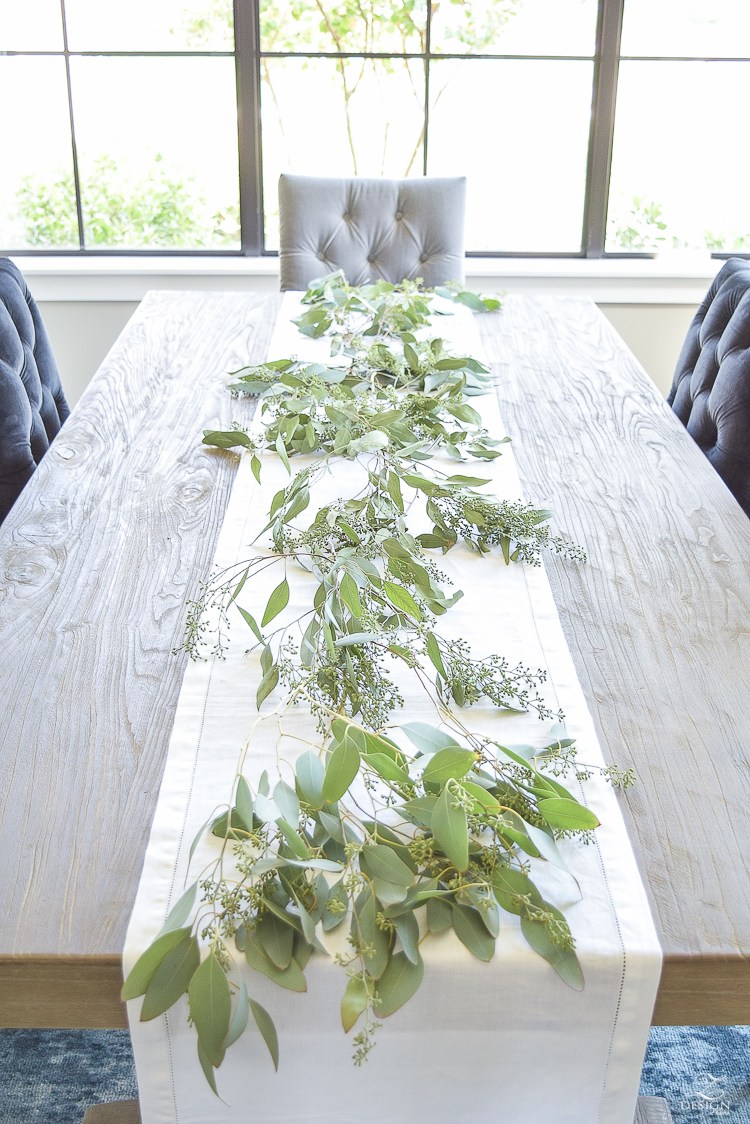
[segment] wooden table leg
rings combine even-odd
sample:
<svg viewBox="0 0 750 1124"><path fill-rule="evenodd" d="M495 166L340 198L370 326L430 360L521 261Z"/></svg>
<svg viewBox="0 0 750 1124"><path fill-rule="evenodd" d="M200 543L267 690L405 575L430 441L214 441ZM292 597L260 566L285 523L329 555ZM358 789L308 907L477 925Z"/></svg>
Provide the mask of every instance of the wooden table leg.
<svg viewBox="0 0 750 1124"><path fill-rule="evenodd" d="M82 1124L140 1124L141 1120L138 1100L124 1100L90 1106L85 1111Z"/></svg>

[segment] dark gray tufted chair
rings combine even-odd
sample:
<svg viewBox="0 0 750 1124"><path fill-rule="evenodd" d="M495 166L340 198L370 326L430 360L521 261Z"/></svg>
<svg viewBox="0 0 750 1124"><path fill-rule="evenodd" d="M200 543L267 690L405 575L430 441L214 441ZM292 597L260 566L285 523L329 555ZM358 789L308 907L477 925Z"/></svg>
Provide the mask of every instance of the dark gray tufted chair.
<svg viewBox="0 0 750 1124"><path fill-rule="evenodd" d="M347 179L284 175L279 179L280 233L281 290L305 290L312 280L340 268L351 284L357 285L382 279L393 283L421 277L429 287L453 280L464 281L464 224L466 181L464 177L393 180L359 178Z"/></svg>
<svg viewBox="0 0 750 1124"><path fill-rule="evenodd" d="M0 259L0 523L4 519L23 487L30 477L69 413L48 336L35 303L18 268L9 259Z"/></svg>
<svg viewBox="0 0 750 1124"><path fill-rule="evenodd" d="M730 258L718 273L690 327L679 358L668 402L746 512L750 516L750 262Z"/></svg>

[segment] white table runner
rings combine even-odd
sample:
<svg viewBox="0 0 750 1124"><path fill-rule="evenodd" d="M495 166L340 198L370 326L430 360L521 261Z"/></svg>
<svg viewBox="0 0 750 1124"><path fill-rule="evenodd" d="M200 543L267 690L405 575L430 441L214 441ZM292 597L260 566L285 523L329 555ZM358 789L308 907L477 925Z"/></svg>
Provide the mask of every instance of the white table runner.
<svg viewBox="0 0 750 1124"><path fill-rule="evenodd" d="M229 1050L216 1078L222 1101L212 1094L198 1065L195 1032L187 1023L187 996L161 1018L140 1024L140 998L128 1004L144 1124L554 1124L632 1124L642 1060L661 967L661 951L615 794L598 776L583 786L581 797L602 821L592 846L563 841L561 848L582 889L561 871L532 859L532 875L544 896L563 909L572 929L586 981L583 993L572 992L521 937L518 919L504 913L494 959L488 965L473 958L451 931L423 942L425 978L415 998L383 1023L368 1062L356 1069L351 1062L352 1034L344 1036L338 1013L345 975L331 960L315 955L307 966L308 995L283 991L236 956L250 993L270 1011L279 1030L281 1063L276 1075L259 1033L251 1029ZM189 665L183 683L167 763L124 954L126 973L154 937L186 884L189 846L199 827L229 793L240 747L257 717L253 698L261 675L257 653L244 654L253 638L238 616L226 660ZM573 667L544 570L477 555L458 545L438 565L466 596L439 621L441 635L468 640L476 656L497 652L548 674L542 695L553 709L562 708L583 763L604 764L594 728ZM247 457L240 466L217 550L216 565L225 566L266 548L248 546L265 524L271 496L290 480L277 457L264 458L261 486L253 479ZM550 725L531 715L509 716L479 705L466 712L469 726L507 743L543 744ZM308 341L289 324L299 297L287 293L268 357L328 358L328 341ZM457 354L482 355L472 314L455 306L434 332L450 340ZM245 772L254 784L264 768L276 771L277 726L270 720L257 725ZM501 458L479 470L493 480L486 491L511 501L522 497L512 453L507 445ZM335 472L314 489L310 511L353 489L341 477L359 470L340 461ZM309 717L299 709L285 719L282 755L291 761L307 747L294 739L313 730ZM436 721L433 710L403 677L404 709L392 719ZM252 581L252 594L239 600L257 615L280 575L275 567ZM493 395L471 400L494 437L503 434L496 399ZM304 574L295 575L287 614L291 620L303 607ZM191 881L210 858L216 841L201 842L191 865ZM274 709L271 696L260 713Z"/></svg>

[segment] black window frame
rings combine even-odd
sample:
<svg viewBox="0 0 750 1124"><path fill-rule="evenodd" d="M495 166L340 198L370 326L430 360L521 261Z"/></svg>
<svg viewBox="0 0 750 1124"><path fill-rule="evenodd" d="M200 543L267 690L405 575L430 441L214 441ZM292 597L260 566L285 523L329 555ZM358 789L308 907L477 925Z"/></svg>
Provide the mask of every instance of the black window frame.
<svg viewBox="0 0 750 1124"><path fill-rule="evenodd" d="M422 59L425 70L425 125L422 173L426 173L429 120L429 69L431 61L449 58L474 59L550 59L591 61L593 56L561 56L431 53L429 34L432 0L427 0L428 20L424 53L317 52L262 52L260 38L260 0L233 0L234 24L234 51L71 51L68 47L65 0L60 0L64 51L8 51L5 55L64 55L79 241L78 248L37 248L7 249L0 252L17 256L243 257L275 257L278 251L265 249L261 125L261 58L266 57L354 57ZM235 57L238 121L240 247L236 249L162 248L90 248L85 245L70 68L70 57L88 55L154 57ZM605 250L623 16L625 0L599 0L593 67L592 107L588 146L581 247L579 251L468 251L469 258L600 259L647 259L655 256L647 251L609 251ZM748 253L715 251L713 258L750 257ZM652 57L647 61L676 61ZM724 61L699 58L695 61Z"/></svg>

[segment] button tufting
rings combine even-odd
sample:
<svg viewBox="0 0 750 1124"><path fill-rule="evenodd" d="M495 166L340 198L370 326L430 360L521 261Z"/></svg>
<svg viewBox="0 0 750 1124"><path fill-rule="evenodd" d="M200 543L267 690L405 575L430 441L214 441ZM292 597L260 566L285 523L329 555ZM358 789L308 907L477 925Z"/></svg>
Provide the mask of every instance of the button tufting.
<svg viewBox="0 0 750 1124"><path fill-rule="evenodd" d="M401 221L403 218L403 214L400 210L395 213L395 217L396 221Z"/></svg>
<svg viewBox="0 0 750 1124"><path fill-rule="evenodd" d="M318 252L317 257L319 260L324 261L325 259L325 254L322 252Z"/></svg>
<svg viewBox="0 0 750 1124"><path fill-rule="evenodd" d="M343 219L348 222L351 221L352 215L348 212L347 212L343 214Z"/></svg>
<svg viewBox="0 0 750 1124"><path fill-rule="evenodd" d="M428 260L429 256L429 255L425 254L421 254L420 257L420 263L424 263Z"/></svg>
<svg viewBox="0 0 750 1124"><path fill-rule="evenodd" d="M368 256L368 263L373 264L374 264L376 259L372 256Z"/></svg>

